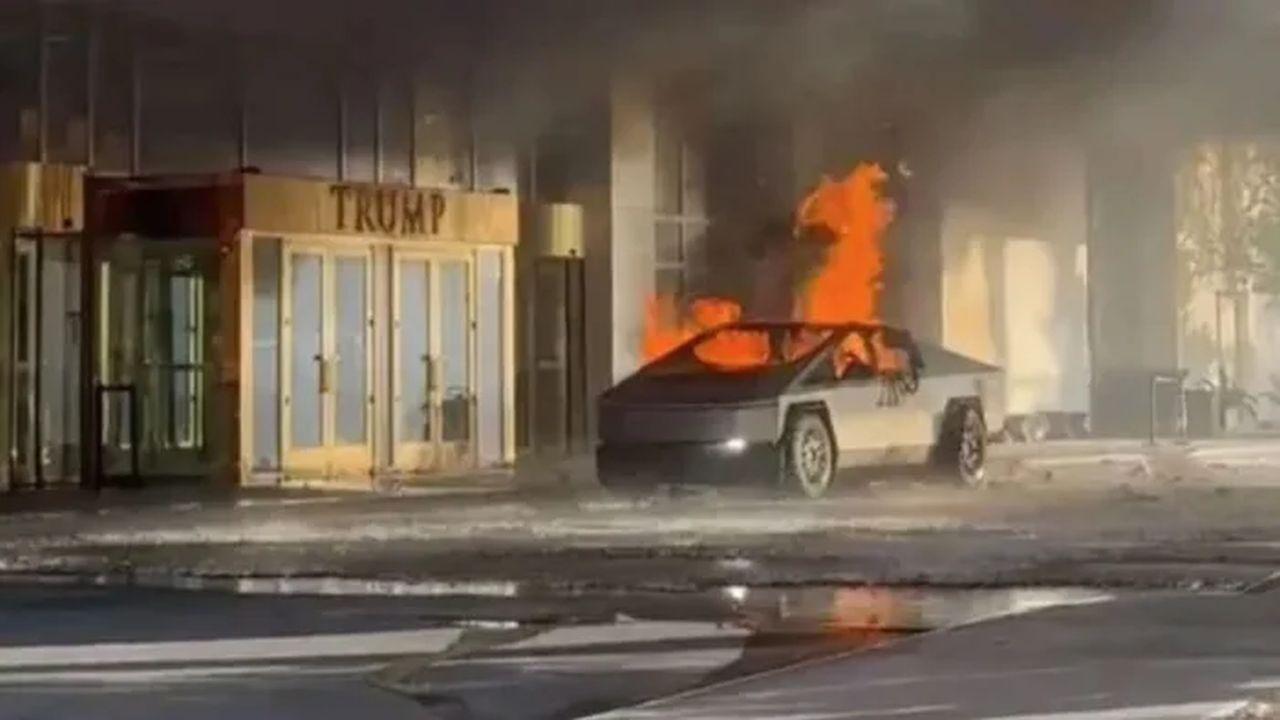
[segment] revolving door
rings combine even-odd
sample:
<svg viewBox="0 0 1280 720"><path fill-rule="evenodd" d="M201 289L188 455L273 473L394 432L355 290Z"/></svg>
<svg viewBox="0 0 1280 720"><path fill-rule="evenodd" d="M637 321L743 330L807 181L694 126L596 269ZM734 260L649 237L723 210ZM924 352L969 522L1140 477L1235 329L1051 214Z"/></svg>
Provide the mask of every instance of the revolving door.
<svg viewBox="0 0 1280 720"><path fill-rule="evenodd" d="M209 442L216 419L229 411L231 403L215 392L211 349L217 338L218 300L218 254L211 239L169 240L115 238L97 261L97 381L94 399L100 437L100 474L107 483L116 479L149 480L204 479L212 472L217 442Z"/></svg>

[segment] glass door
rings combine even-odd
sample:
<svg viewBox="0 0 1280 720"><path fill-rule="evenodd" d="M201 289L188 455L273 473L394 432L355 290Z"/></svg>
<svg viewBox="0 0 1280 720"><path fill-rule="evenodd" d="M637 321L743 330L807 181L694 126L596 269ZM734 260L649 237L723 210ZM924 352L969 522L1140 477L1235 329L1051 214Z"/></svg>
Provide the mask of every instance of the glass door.
<svg viewBox="0 0 1280 720"><path fill-rule="evenodd" d="M372 322L370 280L370 255L366 249L342 249L290 243L286 247L283 266L282 341L284 359L281 397L285 469L290 472L325 475L367 473L372 467L371 432L371 344Z"/></svg>
<svg viewBox="0 0 1280 720"><path fill-rule="evenodd" d="M325 411L331 422L332 433L327 439L330 452L330 471L339 474L368 473L372 468L372 367L371 352L373 327L370 255L366 249L333 250L328 257L329 263L326 315L331 329L326 338L329 362L327 370L328 406Z"/></svg>
<svg viewBox="0 0 1280 720"><path fill-rule="evenodd" d="M471 466L474 459L473 327L471 305L471 263L469 257L403 253L396 256L393 273L393 399L394 467L403 471L446 470Z"/></svg>

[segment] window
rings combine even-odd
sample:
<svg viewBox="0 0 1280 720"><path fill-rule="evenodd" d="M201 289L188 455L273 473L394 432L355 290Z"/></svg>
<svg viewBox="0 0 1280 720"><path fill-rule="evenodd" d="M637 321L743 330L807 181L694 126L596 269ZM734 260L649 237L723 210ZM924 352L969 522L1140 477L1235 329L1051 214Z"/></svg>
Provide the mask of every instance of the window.
<svg viewBox="0 0 1280 720"><path fill-rule="evenodd" d="M141 57L141 163L143 172L152 173L221 171L237 165L239 114L237 98L241 92L233 75L234 69L214 47L188 45L159 45L154 43L147 46Z"/></svg>
<svg viewBox="0 0 1280 720"><path fill-rule="evenodd" d="M37 156L39 31L37 17L27 9L0 7L0 62L0 160L34 160Z"/></svg>
<svg viewBox="0 0 1280 720"><path fill-rule="evenodd" d="M655 125L655 287L657 294L678 297L688 294L691 277L704 266L703 252L707 227L702 150L685 122L669 109L660 109Z"/></svg>
<svg viewBox="0 0 1280 720"><path fill-rule="evenodd" d="M112 172L128 172L131 166L133 51L124 28L116 24L106 24L100 31L97 49L93 124L94 138L94 165L96 170Z"/></svg>
<svg viewBox="0 0 1280 720"><path fill-rule="evenodd" d="M327 74L316 72L314 59L285 50L254 48L248 62L247 93L247 140L248 164L268 173L314 177L335 177L338 173L338 89Z"/></svg>
<svg viewBox="0 0 1280 720"><path fill-rule="evenodd" d="M413 105L415 182L421 186L433 187L466 188L471 186L473 140L466 88L430 81L418 81L414 92Z"/></svg>
<svg viewBox="0 0 1280 720"><path fill-rule="evenodd" d="M399 81L393 76L380 83L379 102L381 169L380 182L407 184L411 183L412 127L413 103L409 83Z"/></svg>
<svg viewBox="0 0 1280 720"><path fill-rule="evenodd" d="M377 104L379 100L375 78L371 74L348 77L344 90L345 124L345 136L344 140L346 169L345 179L363 182L376 182L375 157L378 115Z"/></svg>
<svg viewBox="0 0 1280 720"><path fill-rule="evenodd" d="M63 7L52 6L46 8L45 62L46 66L46 117L45 124L47 159L52 162L73 163L85 163L87 150L87 83L88 53L87 28L81 16Z"/></svg>

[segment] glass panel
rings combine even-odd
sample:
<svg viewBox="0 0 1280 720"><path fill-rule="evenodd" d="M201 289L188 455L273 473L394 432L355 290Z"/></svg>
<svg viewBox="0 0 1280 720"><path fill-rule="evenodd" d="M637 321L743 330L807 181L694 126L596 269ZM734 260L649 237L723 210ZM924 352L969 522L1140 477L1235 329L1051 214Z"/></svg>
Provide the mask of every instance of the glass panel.
<svg viewBox="0 0 1280 720"><path fill-rule="evenodd" d="M53 461L55 454L53 450L61 443L65 428L66 397L65 390L69 381L74 385L74 381L65 376L68 347L61 322L67 311L67 277L66 266L57 260L62 245L54 239L43 239L43 257L41 271L40 316L37 320L41 333L37 359L40 367L42 461L47 464Z"/></svg>
<svg viewBox="0 0 1280 720"><path fill-rule="evenodd" d="M188 278L176 276L169 278L168 300L170 304L169 352L172 362L168 379L171 390L170 401L170 433L172 446L188 447L191 441L192 415L189 410L192 399L185 366L190 362L189 354L191 327L191 311Z"/></svg>
<svg viewBox="0 0 1280 720"><path fill-rule="evenodd" d="M34 253L26 250L19 253L16 269L15 285L17 289L17 298L15 318L16 322L15 328L16 356L18 363L23 364L31 362L31 315L32 311L33 275L31 267L34 260Z"/></svg>
<svg viewBox="0 0 1280 720"><path fill-rule="evenodd" d="M682 177L682 194L681 213L687 216L700 216L705 214L705 168L702 154L698 143L686 141L682 147L681 165Z"/></svg>
<svg viewBox="0 0 1280 720"><path fill-rule="evenodd" d="M477 252L477 459L480 464L495 464L503 460L503 384L502 362L504 329L503 306L503 259L501 251L482 250Z"/></svg>
<svg viewBox="0 0 1280 720"><path fill-rule="evenodd" d="M39 6L29 5L27 11L16 16L12 13L16 3L5 3L4 31L0 38L0 71L5 79L5 90L0 95L0 156L8 160L35 160L37 156L36 110L39 106L38 68L39 49Z"/></svg>
<svg viewBox="0 0 1280 720"><path fill-rule="evenodd" d="M109 385L136 386L138 380L136 369L138 358L137 348L142 333L139 328L141 292L141 277L138 265L122 260L108 261L106 273L109 291L106 304L109 332L107 339L106 375ZM133 415L128 391L123 388L106 394L103 422L104 444L110 448L125 449L131 446L133 435L132 423ZM103 461L109 465L113 461L109 458ZM123 250L125 246L117 246L116 250Z"/></svg>
<svg viewBox="0 0 1280 720"><path fill-rule="evenodd" d="M681 240L681 229L679 221L665 220L657 220L655 229L656 259L657 264L679 264L685 259Z"/></svg>
<svg viewBox="0 0 1280 720"><path fill-rule="evenodd" d="M381 162L382 176L379 182L410 184L410 163L412 148L412 118L413 108L408 83L388 83L383 85L379 100L381 107Z"/></svg>
<svg viewBox="0 0 1280 720"><path fill-rule="evenodd" d="M291 445L300 448L318 447L322 441L322 415L320 365L323 356L322 341L322 258L316 255L295 253L291 255L292 272L290 294L292 316L290 332L292 345L290 363L291 376L290 393Z"/></svg>
<svg viewBox="0 0 1280 720"><path fill-rule="evenodd" d="M15 406L13 436L14 459L21 470L27 473L34 473L34 422L35 418L34 395L34 368L32 363L33 347L34 275L32 268L34 261L34 253L25 250L18 253L15 271L15 283L16 301L14 308L13 326L15 349L15 381L13 402Z"/></svg>
<svg viewBox="0 0 1280 720"><path fill-rule="evenodd" d="M253 442L255 468L270 469L279 467L279 365L280 359L279 336L279 296L280 244L278 239L255 237L253 241L253 281L254 285L253 316Z"/></svg>
<svg viewBox="0 0 1280 720"><path fill-rule="evenodd" d="M424 261L403 261L400 266L400 325L398 371L400 375L399 440L403 442L423 442L431 440L431 425L429 387L430 288L429 265Z"/></svg>
<svg viewBox="0 0 1280 720"><path fill-rule="evenodd" d="M683 173L682 168L682 150L681 131L674 117L668 112L659 111L655 120L654 141L654 153L655 207L658 213L672 215L682 213L681 202Z"/></svg>
<svg viewBox="0 0 1280 720"><path fill-rule="evenodd" d="M141 371L137 377L139 407L143 420L140 438L146 448L171 447L173 440L173 379L169 364L172 351L172 309L166 281L161 277L162 271L160 260L152 258L141 262L139 278L141 290L140 304L142 315L141 333L137 343L142 355Z"/></svg>
<svg viewBox="0 0 1280 720"><path fill-rule="evenodd" d="M448 442L467 441L470 437L470 426L468 308L468 266L466 262L448 261L440 263L440 316L441 368L442 440Z"/></svg>
<svg viewBox="0 0 1280 720"><path fill-rule="evenodd" d="M140 61L141 84L145 89L145 130L141 134L141 164L146 171L155 173L217 171L238 165L238 102L210 103L208 99L239 97L240 89L232 65L223 61L213 47L185 46L181 52L143 54Z"/></svg>
<svg viewBox="0 0 1280 720"><path fill-rule="evenodd" d="M85 163L87 123L85 114L87 95L86 69L88 60L86 16L73 6L48 6L45 21L49 39L46 45L46 126L48 159L53 162L72 163Z"/></svg>
<svg viewBox="0 0 1280 720"><path fill-rule="evenodd" d="M249 163L266 173L316 177L336 177L338 173L338 106L333 80L327 73L317 73L307 60L286 47L255 44L254 48L246 48L254 71L246 73L249 140Z"/></svg>
<svg viewBox="0 0 1280 720"><path fill-rule="evenodd" d="M681 245L683 256L684 268L687 274L691 274L696 277L707 270L707 226L704 222L694 221L687 221L681 224Z"/></svg>
<svg viewBox="0 0 1280 720"><path fill-rule="evenodd" d="M367 437L367 375L368 361L367 338L366 259L353 257L337 257L335 263L335 367L336 374L335 407L336 440L340 443L364 443Z"/></svg>
<svg viewBox="0 0 1280 720"><path fill-rule="evenodd" d="M203 382L202 363L202 312L203 282L200 276L178 275L169 277L170 335L171 436L173 445L179 447L194 447L200 444L201 391Z"/></svg>
<svg viewBox="0 0 1280 720"><path fill-rule="evenodd" d="M683 296L684 290L684 283L683 270L676 268L661 268L656 271L655 278L655 292L659 295L679 298Z"/></svg>
<svg viewBox="0 0 1280 720"><path fill-rule="evenodd" d="M79 275L73 243L67 239L46 237L40 240L44 243L42 273L43 294L40 319L41 341L39 361L41 366L41 403L44 408L43 443L46 448L46 478L68 478L74 473L76 454L74 448L78 445L79 357L79 338L77 321L79 308Z"/></svg>

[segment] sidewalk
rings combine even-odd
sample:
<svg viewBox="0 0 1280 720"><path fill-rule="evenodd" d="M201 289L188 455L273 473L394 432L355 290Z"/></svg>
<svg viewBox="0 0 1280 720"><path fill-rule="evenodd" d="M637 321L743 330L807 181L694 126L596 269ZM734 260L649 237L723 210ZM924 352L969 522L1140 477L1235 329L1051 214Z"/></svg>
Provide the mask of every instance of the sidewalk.
<svg viewBox="0 0 1280 720"><path fill-rule="evenodd" d="M989 446L989 463L995 475L1009 482L1017 482L1055 474L1059 476L1087 474L1099 467L1109 467L1113 472L1095 474L1099 479L1107 479L1118 471L1125 476L1177 481L1222 469L1273 471L1280 470L1280 437L1243 437L1194 440L1157 440L1154 444L1147 440L1066 440L1037 443L1002 443ZM1273 480L1280 488L1280 474L1267 473L1254 480Z"/></svg>
<svg viewBox="0 0 1280 720"><path fill-rule="evenodd" d="M510 469L440 476L395 476L336 481L320 480L260 481L241 487L191 481L168 482L156 481L137 487L106 487L96 490L85 489L70 483L52 484L43 488L23 487L0 493L0 519L6 515L93 514L229 508L323 504L355 504L411 497L432 497L451 500L463 498L494 498L512 495L548 494L568 490L567 481L520 475Z"/></svg>
<svg viewBox="0 0 1280 720"><path fill-rule="evenodd" d="M469 497L475 500L522 498L550 500L600 497L603 493L595 482L593 457L586 454L563 459L543 460L522 459L515 468L440 476L394 476L348 481L261 481L241 488L192 482L152 483L139 488L108 487L94 492L65 483L40 489L22 488L0 493L0 516L20 514L78 513L85 514L159 510L357 503L416 497L453 501ZM994 483L1015 483L1041 479L1044 472L1089 471L1109 466L1111 471L1095 474L1099 480L1108 481L1135 473L1154 478L1169 468L1180 467L1171 474L1196 472L1186 466L1187 462L1206 468L1280 469L1280 438L1242 438L1176 442L1163 440L1154 445L1144 440L1071 440L1036 443L1000 443L989 446L990 474Z"/></svg>

